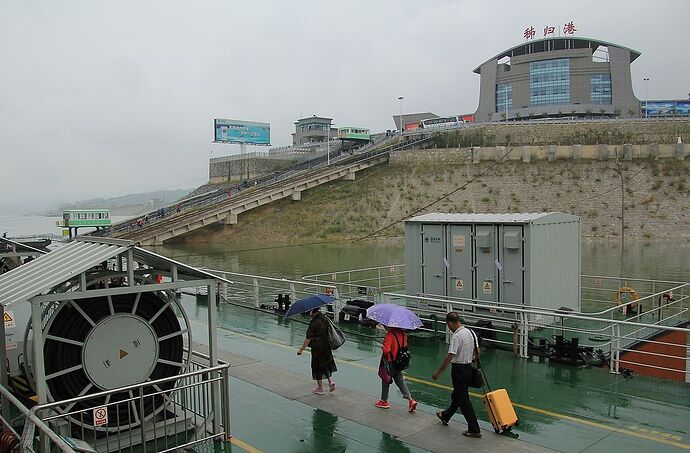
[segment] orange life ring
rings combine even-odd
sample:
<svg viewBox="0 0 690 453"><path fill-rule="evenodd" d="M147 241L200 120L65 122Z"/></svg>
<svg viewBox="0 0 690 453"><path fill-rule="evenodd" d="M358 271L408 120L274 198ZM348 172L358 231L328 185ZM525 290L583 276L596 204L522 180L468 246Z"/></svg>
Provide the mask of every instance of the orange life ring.
<svg viewBox="0 0 690 453"><path fill-rule="evenodd" d="M617 305L624 305L621 309L622 309L625 314L628 306L632 311L637 311L638 304L633 301L637 301L640 298L638 293L634 289L630 287L622 287L617 290L615 298ZM629 294L633 302L631 303L627 302L623 302L621 298L622 294ZM626 306L625 304L630 304Z"/></svg>

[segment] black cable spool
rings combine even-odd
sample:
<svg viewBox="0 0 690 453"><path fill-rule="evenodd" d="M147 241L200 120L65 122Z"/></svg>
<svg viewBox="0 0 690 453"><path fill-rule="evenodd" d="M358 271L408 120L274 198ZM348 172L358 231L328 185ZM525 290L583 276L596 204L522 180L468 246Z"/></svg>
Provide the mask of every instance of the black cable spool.
<svg viewBox="0 0 690 453"><path fill-rule="evenodd" d="M44 333L45 340L43 349L46 376L74 367L75 369L47 380L48 391L53 402L113 389L103 387L89 377L83 359L83 351L86 346L48 338L52 336L84 343L92 332L102 323L119 316L135 317L150 327L158 344L157 358L146 379L153 380L174 376L184 371L186 366L184 354L184 338L179 320L172 306L161 293L149 292L140 294L127 294L111 296L112 311L107 297L98 297L62 302L49 317ZM165 407L166 401L175 385L175 379L156 387L152 386L143 387L144 400L143 409L140 405L139 392L117 392L110 395L109 403L135 398L134 403L110 404L108 408L109 426L94 428L93 412L85 409L106 405L106 397L100 397L82 401L69 408L69 412L76 412L69 418L78 425L98 430L112 430L131 428L152 417ZM72 304L76 305L94 322L94 326ZM160 359L180 364L160 363ZM157 340L168 335L172 335L163 341ZM162 394L150 395L157 392Z"/></svg>

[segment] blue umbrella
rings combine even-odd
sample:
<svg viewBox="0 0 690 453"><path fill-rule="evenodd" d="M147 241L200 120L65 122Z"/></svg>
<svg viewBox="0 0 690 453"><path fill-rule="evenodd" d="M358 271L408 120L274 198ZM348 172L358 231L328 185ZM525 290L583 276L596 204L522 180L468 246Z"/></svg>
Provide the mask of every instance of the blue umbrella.
<svg viewBox="0 0 690 453"><path fill-rule="evenodd" d="M416 314L410 310L402 306L393 304L377 304L367 309L367 318L374 320L388 327L399 328L409 330L413 330L422 326L422 322Z"/></svg>
<svg viewBox="0 0 690 453"><path fill-rule="evenodd" d="M316 308L332 303L336 299L326 294L317 294L299 300L291 305L285 314L285 317L289 317L298 314L308 312Z"/></svg>

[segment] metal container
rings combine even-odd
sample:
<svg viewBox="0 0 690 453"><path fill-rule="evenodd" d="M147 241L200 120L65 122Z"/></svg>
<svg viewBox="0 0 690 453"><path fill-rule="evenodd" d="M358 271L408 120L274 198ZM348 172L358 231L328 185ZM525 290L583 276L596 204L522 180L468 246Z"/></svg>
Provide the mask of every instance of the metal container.
<svg viewBox="0 0 690 453"><path fill-rule="evenodd" d="M412 295L426 295L477 300L486 304L511 304L556 309L564 307L580 312L580 220L577 216L555 212L542 213L472 214L432 213L410 218L405 223L406 292Z"/></svg>

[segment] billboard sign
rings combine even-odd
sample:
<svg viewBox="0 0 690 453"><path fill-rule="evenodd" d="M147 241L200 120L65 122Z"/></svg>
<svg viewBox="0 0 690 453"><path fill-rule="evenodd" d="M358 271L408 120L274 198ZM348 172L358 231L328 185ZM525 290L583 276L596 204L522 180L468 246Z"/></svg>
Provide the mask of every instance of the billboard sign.
<svg viewBox="0 0 690 453"><path fill-rule="evenodd" d="M643 116L655 117L664 116L690 116L690 101L680 100L659 101L655 100L651 101L641 101L641 107Z"/></svg>
<svg viewBox="0 0 690 453"><path fill-rule="evenodd" d="M246 121L225 119L214 119L214 142L219 143L233 143L259 145L270 145L270 123L263 123Z"/></svg>

